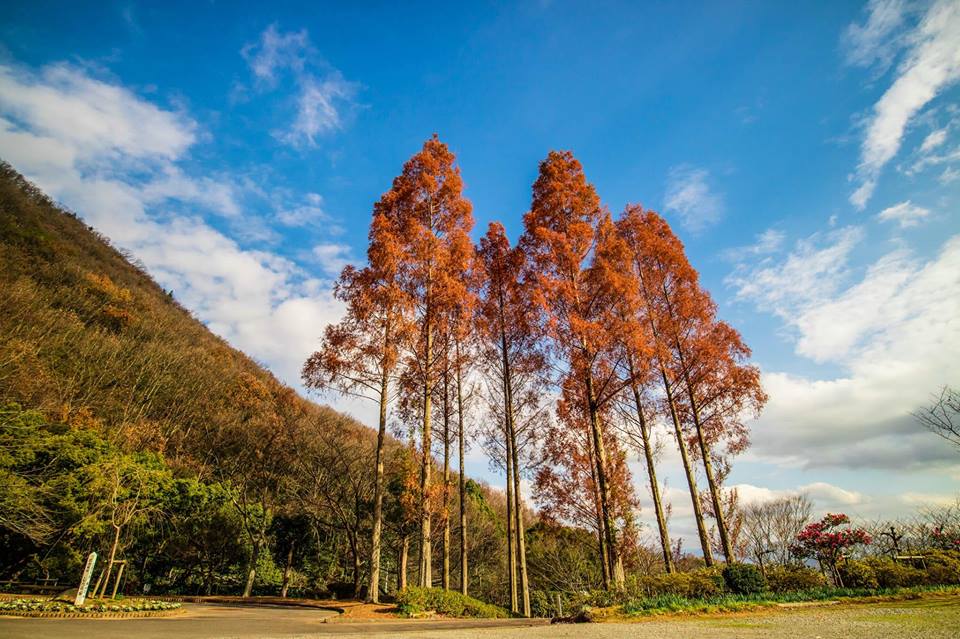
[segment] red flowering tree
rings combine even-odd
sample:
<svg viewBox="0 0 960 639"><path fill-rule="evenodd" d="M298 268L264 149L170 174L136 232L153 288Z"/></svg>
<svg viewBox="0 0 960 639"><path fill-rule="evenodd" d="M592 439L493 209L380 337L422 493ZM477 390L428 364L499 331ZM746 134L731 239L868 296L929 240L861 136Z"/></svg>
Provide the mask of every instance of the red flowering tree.
<svg viewBox="0 0 960 639"><path fill-rule="evenodd" d="M839 514L827 514L822 520L808 524L797 536L797 541L792 550L795 555L802 558L816 558L823 569L829 569L834 580L838 582L837 562L844 556L845 551L855 546L870 544L872 539L864 529L849 527L850 519L846 514Z"/></svg>

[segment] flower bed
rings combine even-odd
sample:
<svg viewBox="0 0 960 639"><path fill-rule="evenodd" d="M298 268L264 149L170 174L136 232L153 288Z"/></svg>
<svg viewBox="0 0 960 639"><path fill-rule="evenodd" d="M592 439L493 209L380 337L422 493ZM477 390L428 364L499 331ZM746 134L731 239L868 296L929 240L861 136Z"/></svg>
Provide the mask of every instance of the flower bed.
<svg viewBox="0 0 960 639"><path fill-rule="evenodd" d="M0 615L30 616L77 617L110 617L114 616L131 617L153 616L172 612L182 609L182 603L148 600L128 600L117 602L105 602L92 600L81 606L76 606L68 602L21 598L9 600L0 601Z"/></svg>

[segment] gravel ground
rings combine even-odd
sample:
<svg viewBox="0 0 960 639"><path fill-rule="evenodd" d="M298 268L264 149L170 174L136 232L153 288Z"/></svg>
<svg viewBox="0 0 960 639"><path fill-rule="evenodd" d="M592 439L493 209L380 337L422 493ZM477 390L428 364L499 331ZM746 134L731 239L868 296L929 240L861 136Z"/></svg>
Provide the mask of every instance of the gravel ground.
<svg viewBox="0 0 960 639"><path fill-rule="evenodd" d="M591 624L543 626L520 629L498 629L462 630L454 633L439 631L418 632L416 636L431 639L450 639L454 635L459 639L506 639L510 638L543 639L731 639L735 638L794 639L958 639L960 635L960 597L937 598L890 603L822 606L774 610L770 612L720 615L705 617L676 617L651 619L627 624Z"/></svg>
<svg viewBox="0 0 960 639"><path fill-rule="evenodd" d="M114 620L73 619L22 619L0 618L0 637L7 639L81 639L87 637L102 639L204 639L225 638L262 639L311 639L334 635L345 639L353 637L394 637L405 634L434 639L559 639L563 638L582 639L727 639L731 638L812 639L957 639L960 635L960 596L943 596L891 603L820 606L772 610L768 612L689 617L660 617L627 624L598 624L517 626L518 619L498 626L496 621L417 621L324 623L330 620L330 612L266 608L247 609L185 604L187 612L179 618Z"/></svg>

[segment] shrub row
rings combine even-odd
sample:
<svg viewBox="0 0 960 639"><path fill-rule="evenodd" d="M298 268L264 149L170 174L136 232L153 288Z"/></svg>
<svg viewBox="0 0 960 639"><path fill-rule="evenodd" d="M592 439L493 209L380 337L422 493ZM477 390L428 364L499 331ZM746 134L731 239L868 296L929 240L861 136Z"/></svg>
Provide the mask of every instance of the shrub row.
<svg viewBox="0 0 960 639"><path fill-rule="evenodd" d="M844 587L865 589L909 587L927 585L951 585L960 584L960 554L948 551L939 551L925 556L924 561L925 568L915 565L910 565L887 558L872 557L861 560L848 560L837 565Z"/></svg>
<svg viewBox="0 0 960 639"><path fill-rule="evenodd" d="M508 612L502 608L481 601L454 591L437 588L408 587L399 593L396 598L399 612L405 616L413 617L431 613L436 613L445 616L463 618L504 618L509 616Z"/></svg>
<svg viewBox="0 0 960 639"><path fill-rule="evenodd" d="M741 597L756 602L767 596L774 600L816 598L836 595L845 589L862 596L878 590L960 584L960 551L935 551L924 554L925 568L910 565L887 558L874 557L861 560L847 560L838 567L844 588L836 589L819 570L802 565L771 566L763 573L753 564L729 564L723 568L714 567L679 573L630 576L622 591L599 590L561 596L564 613L571 614L584 607L599 608L622 606L625 611L692 609L698 606L709 608L737 604L731 598ZM532 599L534 614L550 616L558 614L555 593L533 592Z"/></svg>

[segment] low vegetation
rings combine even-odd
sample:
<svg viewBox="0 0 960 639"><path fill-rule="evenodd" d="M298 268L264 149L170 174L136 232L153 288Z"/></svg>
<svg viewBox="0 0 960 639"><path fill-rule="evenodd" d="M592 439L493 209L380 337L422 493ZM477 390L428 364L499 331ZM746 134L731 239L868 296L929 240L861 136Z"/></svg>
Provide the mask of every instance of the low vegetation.
<svg viewBox="0 0 960 639"><path fill-rule="evenodd" d="M400 614L409 617L418 617L431 614L436 614L448 617L463 618L503 618L511 616L506 610L500 607L486 603L458 592L434 588L409 587L397 594L396 602Z"/></svg>
<svg viewBox="0 0 960 639"><path fill-rule="evenodd" d="M756 566L733 564L722 569L701 569L686 573L663 574L630 579L622 592L598 590L569 597L564 602L565 611L606 609L610 614L627 616L687 613L731 612L785 603L876 597L907 597L929 592L960 592L960 551L937 551L926 554L927 568L921 569L908 567L889 558L871 557L864 560L849 560L841 563L840 574L848 577L843 586L834 585L818 570L800 565L778 566L769 570L765 579ZM559 614L552 603L543 613L552 616Z"/></svg>
<svg viewBox="0 0 960 639"><path fill-rule="evenodd" d="M117 602L89 601L83 605L77 606L68 602L58 601L48 601L36 599L13 599L0 602L0 613L52 613L91 614L171 611L182 607L181 603L151 600L125 600Z"/></svg>

